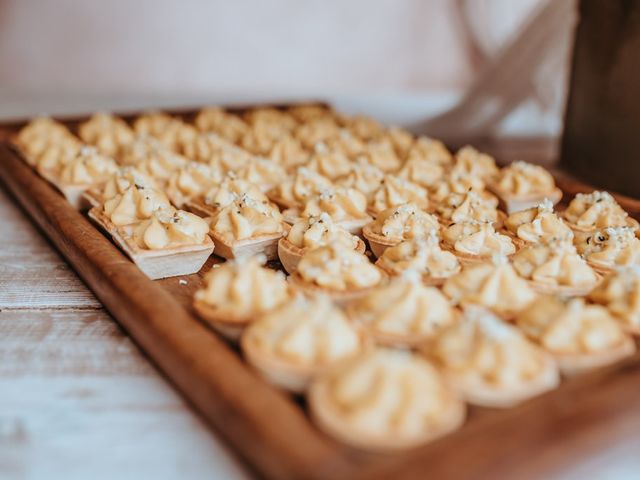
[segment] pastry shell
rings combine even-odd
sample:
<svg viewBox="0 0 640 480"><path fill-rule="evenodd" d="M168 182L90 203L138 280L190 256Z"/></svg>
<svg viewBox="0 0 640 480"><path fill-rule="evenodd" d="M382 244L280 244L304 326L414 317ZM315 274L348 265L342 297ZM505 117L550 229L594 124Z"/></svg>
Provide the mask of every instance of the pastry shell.
<svg viewBox="0 0 640 480"><path fill-rule="evenodd" d="M231 340L236 341L240 339L242 333L247 325L254 319L254 315L239 315L230 309L222 309L213 307L200 300L195 300L193 304L194 309L201 319L202 319L210 326L225 337Z"/></svg>
<svg viewBox="0 0 640 480"><path fill-rule="evenodd" d="M286 237L282 237L278 242L278 257L283 267L287 273L292 274L297 268L297 266L302 256L309 248L301 248L291 243ZM363 254L365 253L366 245L362 239L358 238L358 243L355 249L358 252Z"/></svg>
<svg viewBox="0 0 640 480"><path fill-rule="evenodd" d="M537 282L532 280L527 279L529 284L537 293L545 295L557 295L561 297L578 297L587 295L598 283L601 279L601 275L596 272L597 281L593 285L585 286L556 285Z"/></svg>
<svg viewBox="0 0 640 480"><path fill-rule="evenodd" d="M54 172L46 169L38 169L38 173L58 190L74 208L80 211L85 211L94 206L84 196L85 192L95 186L95 184L71 184L60 181Z"/></svg>
<svg viewBox="0 0 640 480"><path fill-rule="evenodd" d="M422 283L426 286L440 286L444 284L449 277L437 277L426 274L422 274ZM374 264L383 271L388 277L392 277L400 275L400 274L387 267L383 258L381 256ZM454 275L462 270L462 265L459 261L458 269L450 275Z"/></svg>
<svg viewBox="0 0 640 480"><path fill-rule="evenodd" d="M375 285L359 289L354 289L340 290L325 288L312 283L306 282L297 271L290 275L289 280L294 288L303 293L311 296L319 294L326 294L335 303L340 306L344 306L356 299L360 298L381 285L389 279L384 270L380 269L382 276L381 280Z"/></svg>
<svg viewBox="0 0 640 480"><path fill-rule="evenodd" d="M625 334L622 342L614 348L610 348L604 351L587 353L571 354L553 353L562 374L566 376L572 376L615 363L622 359L634 354L636 350L636 345L631 336Z"/></svg>
<svg viewBox="0 0 640 480"><path fill-rule="evenodd" d="M450 252L454 254L459 260L462 266L471 265L482 263L489 261L493 258L493 255L485 256L474 255L456 251L454 247L451 246L445 242L442 242L442 249ZM515 253L514 254L506 255L504 256L510 260ZM516 250L517 252L517 245Z"/></svg>
<svg viewBox="0 0 640 480"><path fill-rule="evenodd" d="M185 245L155 250L148 250L138 247L132 240L131 234L136 224L121 226L115 226L99 207L94 207L88 212L88 216L105 231L110 234L113 240L138 267L151 279L158 279L175 276L186 275L198 272L202 267L207 259L214 252L214 244L207 235L203 244Z"/></svg>
<svg viewBox="0 0 640 480"><path fill-rule="evenodd" d="M229 242L220 235L214 231L210 231L209 234L213 240L216 255L220 256L226 259L232 259L252 256L260 254L264 254L267 260L273 260L278 258L278 242L287 233L288 227L287 225L282 232L261 235L245 239Z"/></svg>
<svg viewBox="0 0 640 480"><path fill-rule="evenodd" d="M499 198L501 207L509 214L537 206L541 202L545 199L549 199L555 206L562 199L563 193L561 189L556 187L550 192L543 194L537 193L526 195L515 195L505 192L498 187L496 183L488 183L487 188Z"/></svg>

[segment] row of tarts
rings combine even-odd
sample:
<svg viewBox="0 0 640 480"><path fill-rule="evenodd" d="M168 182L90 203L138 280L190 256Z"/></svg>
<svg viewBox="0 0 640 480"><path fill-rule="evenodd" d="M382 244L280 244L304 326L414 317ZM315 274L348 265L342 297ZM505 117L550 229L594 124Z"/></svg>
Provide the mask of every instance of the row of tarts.
<svg viewBox="0 0 640 480"><path fill-rule="evenodd" d="M465 403L498 408L511 406L556 387L561 377L607 365L635 353L633 335L640 334L640 227L606 191L577 195L561 213L553 209L562 196L546 169L519 161L498 169L493 158L467 146L452 155L441 142L383 126L368 117L350 117L318 105L298 105L286 109L256 108L238 115L218 108L204 108L191 122L159 112L144 114L130 123L109 114L97 114L78 126L76 134L51 118L35 118L14 136L14 143L28 163L82 209L152 278L197 272L212 252L229 260L213 266L194 298L194 308L205 322L240 345L247 361L270 382L293 392L306 394L313 419L324 431L357 448L390 450L418 445L458 428L465 420ZM265 267L265 261L278 258L288 274Z"/></svg>

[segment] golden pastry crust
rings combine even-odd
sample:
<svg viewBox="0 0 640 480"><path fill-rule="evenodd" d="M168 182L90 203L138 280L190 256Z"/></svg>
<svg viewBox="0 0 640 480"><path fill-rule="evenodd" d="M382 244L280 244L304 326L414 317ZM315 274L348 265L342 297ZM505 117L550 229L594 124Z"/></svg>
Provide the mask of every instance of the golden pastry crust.
<svg viewBox="0 0 640 480"><path fill-rule="evenodd" d="M528 209L513 213L505 220L504 225L507 232L511 235L514 242L520 247L533 243L544 243L557 240L566 240L571 242L574 236L570 227L559 217L553 211L553 204L549 200L545 200L538 205Z"/></svg>
<svg viewBox="0 0 640 480"><path fill-rule="evenodd" d="M450 277L461 271L461 265L457 257L453 253L440 249L438 236L434 234L424 239L416 239L402 242L386 249L378 259L376 265L391 276L403 275L407 271L413 270L422 275L423 282L427 285L441 285Z"/></svg>
<svg viewBox="0 0 640 480"><path fill-rule="evenodd" d="M640 239L637 238L633 230L628 227L607 227L607 228L590 233L583 236L576 243L577 250L589 264L597 271L601 273L608 273L618 268L634 266L640 266Z"/></svg>
<svg viewBox="0 0 640 480"><path fill-rule="evenodd" d="M457 224L453 224L443 230L443 245L457 256L463 264L467 264L481 262L491 258L495 255L503 255L508 256L514 254L516 250L515 246L509 237L497 232L494 228L492 222L480 222L473 221Z"/></svg>
<svg viewBox="0 0 640 480"><path fill-rule="evenodd" d="M412 270L387 285L375 289L347 306L347 315L355 322L359 323L380 345L407 347L420 345L434 336L438 330L456 322L457 314L446 297L436 288L424 286L418 273Z"/></svg>
<svg viewBox="0 0 640 480"><path fill-rule="evenodd" d="M536 298L536 294L525 279L520 277L505 257L495 257L492 261L473 265L467 267L459 273L447 279L443 287L443 291L456 305L479 305L489 309L505 320L509 320L525 308Z"/></svg>
<svg viewBox="0 0 640 480"><path fill-rule="evenodd" d="M322 296L313 297L309 299L298 296L286 302L276 309L261 315L258 320L251 324L242 335L241 344L243 352L249 363L269 381L283 388L296 392L304 392L312 380L333 366L341 364L368 349L369 341L361 331L349 322L344 313L327 298Z"/></svg>
<svg viewBox="0 0 640 480"><path fill-rule="evenodd" d="M440 331L433 342L422 350L440 368L447 381L458 390L468 402L479 406L503 408L512 406L557 387L560 381L558 370L552 356L532 343L517 329L499 319L484 309L476 308L466 310L462 320Z"/></svg>
<svg viewBox="0 0 640 480"><path fill-rule="evenodd" d="M610 227L622 227L626 226L636 230L638 229L638 222L629 216L608 192L600 191L595 191L589 194L580 193L576 195L562 215L572 229L577 232L589 232L598 229Z"/></svg>
<svg viewBox="0 0 640 480"><path fill-rule="evenodd" d="M232 339L237 340L246 326L252 322L260 315L281 305L291 298L291 291L283 273L263 267L265 257L256 256L230 261L216 265L205 275L203 286L194 294L194 308L200 317L208 324L227 337Z"/></svg>
<svg viewBox="0 0 640 480"><path fill-rule="evenodd" d="M313 421L325 432L345 443L361 449L381 451L411 448L438 438L460 427L465 419L465 406L441 378L433 366L418 356L404 351L385 349L376 349L329 371L312 383L307 397Z"/></svg>
<svg viewBox="0 0 640 480"><path fill-rule="evenodd" d="M626 331L634 335L640 335L640 270L636 267L622 269L609 274L603 279L595 289L590 292L589 297L591 301L606 307Z"/></svg>
<svg viewBox="0 0 640 480"><path fill-rule="evenodd" d="M374 194L370 202L369 209L370 213L374 216L388 209L407 203L413 203L423 209L428 209L429 205L428 191L420 186L392 175L387 175L378 189Z"/></svg>
<svg viewBox="0 0 640 480"><path fill-rule="evenodd" d="M589 305L582 299L561 300L556 297L541 297L516 318L516 325L530 338L554 355L563 374L572 375L613 363L635 352L635 345L631 337L625 333L620 325L603 306Z"/></svg>
<svg viewBox="0 0 640 480"><path fill-rule="evenodd" d="M580 256L572 244L565 241L556 241L544 244L532 244L520 250L513 258L513 265L518 274L529 280L533 288L540 293L565 295L566 296L587 294L597 283L599 278L595 271Z"/></svg>
<svg viewBox="0 0 640 480"><path fill-rule="evenodd" d="M439 232L440 225L436 217L422 210L415 203L405 203L379 213L376 220L363 227L363 235L368 241L374 255L379 258L388 247L396 245L403 241L417 239L426 238L434 231Z"/></svg>

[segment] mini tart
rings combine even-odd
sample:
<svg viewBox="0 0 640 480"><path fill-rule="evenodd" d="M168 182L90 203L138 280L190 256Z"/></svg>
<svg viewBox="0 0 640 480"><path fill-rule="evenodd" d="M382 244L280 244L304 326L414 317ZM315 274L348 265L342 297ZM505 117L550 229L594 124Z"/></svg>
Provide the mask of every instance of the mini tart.
<svg viewBox="0 0 640 480"><path fill-rule="evenodd" d="M117 227L112 236L115 242L150 279L157 279L195 273L200 270L209 256L213 253L214 245L208 235L208 224L202 218L185 211L179 211L158 210L153 213L150 218L139 223Z"/></svg>
<svg viewBox="0 0 640 480"><path fill-rule="evenodd" d="M391 142L398 157L402 159L406 158L414 143L414 137L411 132L397 126L392 126L388 128L383 136Z"/></svg>
<svg viewBox="0 0 640 480"><path fill-rule="evenodd" d="M579 298L564 301L556 297L541 297L516 318L516 324L524 333L549 352L553 354L563 374L572 375L614 363L623 358L632 355L636 348L632 338L624 332L621 326L604 307L597 305L586 305L583 299Z"/></svg>
<svg viewBox="0 0 640 480"><path fill-rule="evenodd" d="M488 185L490 190L500 198L508 214L536 206L546 198L555 205L562 199L562 192L556 185L552 175L547 170L540 166L517 160L501 170L496 180Z"/></svg>
<svg viewBox="0 0 640 480"><path fill-rule="evenodd" d="M364 158L360 156L352 163L348 174L336 180L336 185L346 188L352 188L358 190L366 196L369 202L380 186L384 178L384 172L377 167L368 163Z"/></svg>
<svg viewBox="0 0 640 480"><path fill-rule="evenodd" d="M270 260L277 258L277 247L279 239L286 234L287 228L279 211L274 206L257 201L246 195L221 209L211 220L210 233L216 246L216 254L227 259L263 254Z"/></svg>
<svg viewBox="0 0 640 480"><path fill-rule="evenodd" d="M108 200L125 193L127 189L134 187L141 189L158 189L157 182L148 175L131 166L125 166L119 168L117 172L108 180L103 184L91 188L84 192L84 198L91 207L96 207L101 205Z"/></svg>
<svg viewBox="0 0 640 480"><path fill-rule="evenodd" d="M348 174L351 170L351 162L347 155L339 150L329 149L326 144L321 142L315 145L315 146L307 167L325 177L333 181Z"/></svg>
<svg viewBox="0 0 640 480"><path fill-rule="evenodd" d="M282 208L298 208L303 207L307 200L323 191L332 188L332 183L329 179L306 167L299 167L288 180L275 187L267 193L268 198Z"/></svg>
<svg viewBox="0 0 640 480"><path fill-rule="evenodd" d="M406 161L401 169L398 173L398 177L424 187L429 188L435 185L445 177L445 167L441 164L435 162L427 161L417 156L412 156Z"/></svg>
<svg viewBox="0 0 640 480"><path fill-rule="evenodd" d="M325 293L331 297L336 303L345 304L365 294L371 289L380 285L386 280L383 272L369 261L366 256L352 249L345 249L341 243L333 242L324 246L307 251L299 261L297 270L291 276L291 283L301 291L308 294Z"/></svg>
<svg viewBox="0 0 640 480"><path fill-rule="evenodd" d="M269 311L281 305L291 298L291 292L284 275L280 272L263 267L265 257L257 256L234 260L215 265L204 277L204 285L195 293L193 306L198 315L209 325L229 339L238 340L244 329L260 315Z"/></svg>
<svg viewBox="0 0 640 480"><path fill-rule="evenodd" d="M485 199L473 191L463 193L452 193L443 201L436 206L435 211L444 225L450 225L454 223L462 223L471 221L486 222L492 222L495 229L500 229L505 219L505 214L497 209L494 203Z"/></svg>
<svg viewBox="0 0 640 480"><path fill-rule="evenodd" d="M342 116L341 121L342 125L349 131L359 138L365 141L376 139L381 137L384 131L383 126L376 120L370 117L362 115L351 116L353 117Z"/></svg>
<svg viewBox="0 0 640 480"><path fill-rule="evenodd" d="M309 153L302 147L302 145L299 140L298 140L291 135L287 135L274 142L268 157L271 161L283 167L287 171L292 171L308 162Z"/></svg>
<svg viewBox="0 0 640 480"><path fill-rule="evenodd" d="M369 209L370 213L375 216L384 211L397 206L407 203L413 203L423 209L429 208L429 200L427 190L416 184L392 175L387 175L378 189L373 196L370 202Z"/></svg>
<svg viewBox="0 0 640 480"><path fill-rule="evenodd" d="M126 145L132 142L134 137L134 133L124 120L107 113L96 113L87 121L82 123L78 129L78 134L82 141L97 148L102 154L113 157L118 155L119 151Z"/></svg>
<svg viewBox="0 0 640 480"><path fill-rule="evenodd" d="M429 197L431 202L437 205L445 201L452 193L465 194L471 190L481 196L486 202L490 203L497 208L499 203L499 199L486 190L486 186L484 181L478 177L460 173L456 174L451 174L447 175L441 180L429 187Z"/></svg>
<svg viewBox="0 0 640 480"><path fill-rule="evenodd" d="M416 271L422 275L423 282L427 285L442 285L446 279L459 272L461 268L460 262L453 253L440 249L438 235L432 234L429 238L404 241L387 249L377 260L376 265L389 275L394 276L401 275L410 270Z"/></svg>
<svg viewBox="0 0 640 480"><path fill-rule="evenodd" d="M557 387L560 380L557 366L552 356L531 342L517 329L499 319L486 310L477 308L466 310L462 320L440 331L433 342L423 350L441 371L446 379L469 403L484 407L505 408L513 406Z"/></svg>
<svg viewBox="0 0 640 480"><path fill-rule="evenodd" d="M580 193L576 195L562 215L565 220L572 229L578 233L590 232L594 230L610 227L621 227L626 226L638 231L639 226L637 221L629 216L615 200L612 195L604 191L595 191L589 194Z"/></svg>
<svg viewBox="0 0 640 480"><path fill-rule="evenodd" d="M118 171L118 167L114 160L101 154L94 147L82 147L77 154L57 171L41 170L40 174L57 188L76 209L83 209L88 206L83 197L84 192L89 189L105 182Z"/></svg>
<svg viewBox="0 0 640 480"><path fill-rule="evenodd" d="M519 276L505 257L495 257L492 262L486 262L468 266L459 273L447 279L443 287L443 291L455 305L478 305L490 309L504 320L510 320L519 312L528 306L537 296L526 280Z"/></svg>
<svg viewBox="0 0 640 480"><path fill-rule="evenodd" d="M263 192L267 192L287 179L287 175L283 167L265 158L256 157L250 161L244 166L237 171L237 177L260 187Z"/></svg>
<svg viewBox="0 0 640 480"><path fill-rule="evenodd" d="M501 255L508 256L514 254L516 250L515 246L508 236L496 232L491 222L479 222L473 221L456 224L452 224L443 231L443 243L444 247L454 253L460 260L464 264L470 264L484 261L491 258L496 255Z"/></svg>
<svg viewBox="0 0 640 480"><path fill-rule="evenodd" d="M545 200L538 205L528 209L513 213L505 220L504 224L506 232L510 235L514 243L521 248L528 244L549 242L555 239L565 239L569 242L573 240L573 233L570 227L560 218L553 211L553 205L550 200Z"/></svg>
<svg viewBox="0 0 640 480"><path fill-rule="evenodd" d="M80 141L62 124L48 117L37 117L24 126L12 139L13 143L20 152L27 163L34 167L50 170L56 170L58 166L65 163L76 155L81 146Z"/></svg>
<svg viewBox="0 0 640 480"><path fill-rule="evenodd" d="M457 314L445 296L437 288L424 286L418 273L414 271L376 289L347 306L347 315L355 322L359 324L381 345L405 347L417 346L432 338L438 330L451 324L457 320Z"/></svg>
<svg viewBox="0 0 640 480"><path fill-rule="evenodd" d="M94 220L108 233L114 234L118 227L127 225L136 224L151 217L153 213L160 210L173 212L174 210L166 196L161 190L146 187L136 184L134 184L115 196L107 200L101 205L92 208L89 212L89 216Z"/></svg>
<svg viewBox="0 0 640 480"><path fill-rule="evenodd" d="M566 296L575 296L586 295L597 283L599 278L596 273L577 252L574 246L566 241L555 241L544 244L532 244L520 250L512 259L513 265L518 274L527 279L537 292L545 294L554 294Z"/></svg>
<svg viewBox="0 0 640 480"><path fill-rule="evenodd" d="M218 107L208 107L202 109L197 115L194 122L197 128L203 132L212 132L216 133L232 143L237 143L249 127L240 116L228 112Z"/></svg>
<svg viewBox="0 0 640 480"><path fill-rule="evenodd" d="M371 222L372 218L368 215L366 209L367 203L366 196L355 189L337 188L323 191L319 194L308 199L303 210L293 209L288 209L283 212L283 217L286 222L292 224L299 218L303 218L311 216L319 216L323 213L328 214L334 222L353 234L359 235L362 231L363 226Z"/></svg>
<svg viewBox="0 0 640 480"><path fill-rule="evenodd" d="M333 117L323 117L311 120L296 127L293 132L294 137L300 141L305 149L312 151L315 145L319 142L327 143L332 139L338 138L340 131L340 127Z"/></svg>
<svg viewBox="0 0 640 480"><path fill-rule="evenodd" d="M328 214L323 213L319 216L302 218L295 222L286 236L282 237L278 243L278 256L285 270L289 273L293 273L302 257L308 250L322 246L335 241L344 245L345 249L352 249L364 254L366 248L365 244L361 239L334 223Z"/></svg>
<svg viewBox="0 0 640 480"><path fill-rule="evenodd" d="M473 147L466 145L456 152L455 158L455 162L451 170L451 174L456 175L465 175L479 178L486 182L490 182L498 176L499 170L496 164L495 159L486 153L481 153Z"/></svg>
<svg viewBox="0 0 640 480"><path fill-rule="evenodd" d="M633 230L628 227L609 227L584 235L576 246L577 250L592 268L600 273L609 273L620 268L635 266L640 266L640 239L637 238Z"/></svg>
<svg viewBox="0 0 640 480"><path fill-rule="evenodd" d="M341 128L336 135L316 144L316 146L320 144L326 145L331 151L338 152L346 156L350 159L357 158L371 166L380 169L369 162L365 154L367 149L366 143L361 139L348 130Z"/></svg>
<svg viewBox="0 0 640 480"><path fill-rule="evenodd" d="M167 183L174 173L187 165L189 162L186 158L173 152L155 140L151 139L137 139L131 144L125 147L119 157L120 164L135 166L138 170L151 177L157 182L163 184Z"/></svg>
<svg viewBox="0 0 640 480"><path fill-rule="evenodd" d="M412 145L407 154L407 162L411 162L415 160L441 165L446 168L450 167L453 161L452 155L442 142L425 136L419 136Z"/></svg>
<svg viewBox="0 0 640 480"><path fill-rule="evenodd" d="M392 451L415 447L452 432L463 424L465 417L465 405L443 380L433 366L419 356L406 351L387 349L375 349L331 370L313 382L307 397L312 418L318 427L333 437L356 448L378 451Z"/></svg>
<svg viewBox="0 0 640 480"><path fill-rule="evenodd" d="M205 133L203 134L198 134L182 147L182 154L191 159L197 161L204 163L219 163L227 170L237 170L243 167L256 157L245 150L240 148L214 133Z"/></svg>
<svg viewBox="0 0 640 480"><path fill-rule="evenodd" d="M218 166L213 166L196 162L190 162L175 171L169 178L165 187L165 191L173 204L177 207L181 208L192 199L200 197L211 188L221 182L223 178L223 170Z"/></svg>
<svg viewBox="0 0 640 480"><path fill-rule="evenodd" d="M189 210L204 217L209 216L214 216L224 208L240 198L244 195L251 198L256 201L269 206L274 209L278 208L269 202L268 198L257 185L247 181L236 178L234 174L229 173L220 183L212 187L199 198L195 198L187 202L185 206Z"/></svg>
<svg viewBox="0 0 640 480"><path fill-rule="evenodd" d="M326 297L318 296L308 299L298 295L278 308L260 316L258 320L250 325L242 335L241 346L247 361L270 382L278 386L297 393L304 392L311 381L332 366L339 365L369 348L369 342L363 332L350 323L344 313Z"/></svg>
<svg viewBox="0 0 640 480"><path fill-rule="evenodd" d="M197 129L178 118L162 112L154 111L150 111L136 118L133 126L135 132L139 135L147 135L155 138L167 148L177 153L185 153L189 158L196 159L188 152L183 152L184 145L192 143L194 139L198 134Z"/></svg>
<svg viewBox="0 0 640 480"><path fill-rule="evenodd" d="M626 331L634 335L640 335L640 270L636 267L619 270L606 276L598 286L590 292L589 297L591 301L606 307Z"/></svg>
<svg viewBox="0 0 640 480"><path fill-rule="evenodd" d="M379 258L388 247L394 246L403 241L424 238L428 237L432 231L440 231L440 225L436 217L422 210L415 203L405 203L379 213L374 222L368 224L363 227L363 235L367 240L374 255Z"/></svg>

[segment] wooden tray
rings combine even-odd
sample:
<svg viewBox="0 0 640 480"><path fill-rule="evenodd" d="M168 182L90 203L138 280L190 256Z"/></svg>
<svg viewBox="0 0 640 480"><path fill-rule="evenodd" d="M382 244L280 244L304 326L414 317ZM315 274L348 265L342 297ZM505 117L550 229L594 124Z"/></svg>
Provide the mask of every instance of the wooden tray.
<svg viewBox="0 0 640 480"><path fill-rule="evenodd" d="M175 387L258 474L271 478L311 479L438 478L538 478L568 468L576 463L608 451L621 443L634 441L640 428L640 353L607 369L564 381L558 389L512 409L494 410L470 407L468 421L460 430L440 440L410 451L386 455L362 453L325 437L309 420L302 401L271 386L256 375L242 359L237 351L195 318L190 299L201 282L201 274L151 281L79 212L72 208L60 194L23 161L6 140L23 122L0 125L0 178L8 190L114 317ZM556 171L559 185L569 195L592 189ZM620 203L637 218L640 213L640 201L618 196ZM205 272L217 260L211 258L204 267ZM80 119L64 121L72 128ZM188 116L194 112L179 112Z"/></svg>

